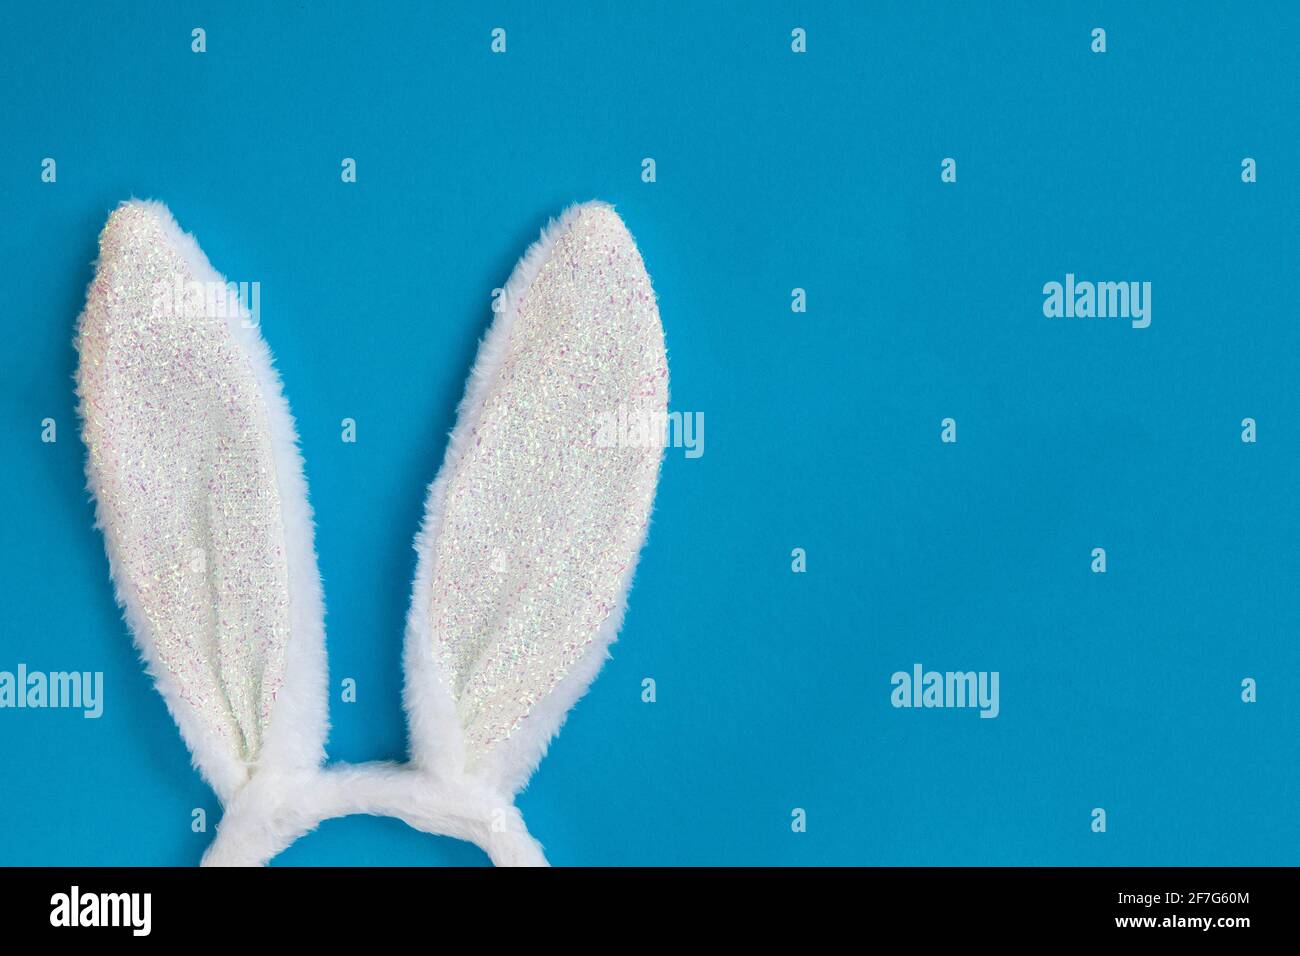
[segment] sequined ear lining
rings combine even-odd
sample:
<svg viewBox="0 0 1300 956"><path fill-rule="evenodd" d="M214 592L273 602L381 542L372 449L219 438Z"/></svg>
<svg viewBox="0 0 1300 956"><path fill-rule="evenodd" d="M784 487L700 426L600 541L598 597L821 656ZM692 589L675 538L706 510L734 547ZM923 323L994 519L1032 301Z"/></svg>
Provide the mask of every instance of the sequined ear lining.
<svg viewBox="0 0 1300 956"><path fill-rule="evenodd" d="M283 673L289 622L284 540L267 412L251 365L227 325L224 308L214 315L212 290L198 280L152 208L132 203L116 210L100 236L100 261L78 329L79 391L90 478L120 594L133 608L137 636L181 701L244 762L256 761Z"/></svg>
<svg viewBox="0 0 1300 956"><path fill-rule="evenodd" d="M467 744L480 752L509 736L587 651L602 622L621 604L626 572L645 532L662 449L657 434L638 444L607 441L606 422L630 411L662 413L667 401L667 367L656 304L641 258L625 227L609 207L584 207L555 245L516 309L508 344L466 450L448 482L428 610L435 656L456 700Z"/></svg>

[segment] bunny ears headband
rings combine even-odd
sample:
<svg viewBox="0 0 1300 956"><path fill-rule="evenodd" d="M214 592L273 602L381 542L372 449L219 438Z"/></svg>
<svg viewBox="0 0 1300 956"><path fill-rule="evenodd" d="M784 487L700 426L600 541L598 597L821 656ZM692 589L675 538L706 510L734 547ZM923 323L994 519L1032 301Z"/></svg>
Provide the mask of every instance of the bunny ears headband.
<svg viewBox="0 0 1300 956"><path fill-rule="evenodd" d="M601 421L623 408L664 415L668 388L663 334L651 285L633 239L610 206L594 202L570 207L515 266L468 382L442 468L429 488L403 651L411 762L322 766L328 717L322 588L314 551L312 518L294 424L266 343L243 304L162 204L131 201L114 211L101 234L98 266L78 328L78 389L89 480L118 598L140 651L200 770L223 803L224 814L204 865L261 865L324 819L358 812L393 816L420 830L475 842L498 864L546 864L514 803L570 709L596 675L616 635L654 496L663 444L602 441Z"/></svg>

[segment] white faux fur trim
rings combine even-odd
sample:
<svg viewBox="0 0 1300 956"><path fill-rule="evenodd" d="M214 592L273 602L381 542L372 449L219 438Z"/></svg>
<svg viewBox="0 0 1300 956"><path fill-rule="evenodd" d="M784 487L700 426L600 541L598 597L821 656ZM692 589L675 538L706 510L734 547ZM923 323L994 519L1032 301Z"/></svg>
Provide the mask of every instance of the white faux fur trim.
<svg viewBox="0 0 1300 956"><path fill-rule="evenodd" d="M280 496L288 581L291 635L286 648L284 678L263 742L258 766L288 771L317 767L323 759L328 723L323 597L314 547L314 529L294 422L269 350L257 326L242 320L250 315L241 302L239 310L227 310L227 325L246 357L259 385L270 429L277 484ZM118 560L109 542L110 571L116 584L118 599L144 661L190 749L196 766L226 804L255 770L234 756L225 742L212 733L179 694L169 673L160 664L132 589L116 571ZM182 231L164 203L131 199L123 204L145 210L159 222L168 245L187 262L195 281L225 284L226 280L211 265L193 236ZM88 472L89 488L99 502L96 476ZM97 522L102 528L102 516L97 503Z"/></svg>
<svg viewBox="0 0 1300 956"><path fill-rule="evenodd" d="M351 814L368 814L394 817L423 832L474 842L499 866L546 866L541 846L528 833L522 817L509 796L501 794L468 777L432 775L413 767L387 763L357 765L338 764L323 771L259 772L228 806L215 840L203 857L203 866L261 866L299 837L315 828L321 821Z"/></svg>
<svg viewBox="0 0 1300 956"><path fill-rule="evenodd" d="M465 453L509 347L510 335L521 303L558 242L586 210L614 208L599 200L569 206L558 219L552 220L518 262L504 288L500 310L480 346L439 473L429 487L423 524L414 544L418 558L404 652L405 682L404 699L410 730L412 763L442 773L462 773L466 762L464 736L452 698L432 653L433 639L428 613L437 544L442 522L447 485ZM524 787L576 701L584 695L607 657L621 625L643 535L629 564L613 611L601 626L586 653L544 699L537 704L510 737L494 746L475 769L475 775L491 787L513 795Z"/></svg>

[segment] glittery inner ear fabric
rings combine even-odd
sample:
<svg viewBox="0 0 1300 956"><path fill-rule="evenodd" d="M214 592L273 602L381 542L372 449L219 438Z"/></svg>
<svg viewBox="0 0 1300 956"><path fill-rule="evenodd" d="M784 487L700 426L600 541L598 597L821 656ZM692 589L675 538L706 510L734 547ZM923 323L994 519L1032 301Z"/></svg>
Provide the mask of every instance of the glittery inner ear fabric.
<svg viewBox="0 0 1300 956"><path fill-rule="evenodd" d="M289 623L284 540L267 411L250 361L230 330L235 300L220 283L196 276L194 264L178 249L176 226L149 206L135 203L119 207L101 233L99 264L78 329L78 384L90 479L119 594L137 638L172 708L192 708L192 717L239 761L255 762L282 677Z"/></svg>
<svg viewBox="0 0 1300 956"><path fill-rule="evenodd" d="M516 303L508 340L460 459L449 477L428 606L435 659L456 703L471 759L509 736L589 649L603 622L620 607L627 575L645 533L660 462L668 383L662 331L650 282L633 240L612 208L583 206L554 243L530 285Z"/></svg>

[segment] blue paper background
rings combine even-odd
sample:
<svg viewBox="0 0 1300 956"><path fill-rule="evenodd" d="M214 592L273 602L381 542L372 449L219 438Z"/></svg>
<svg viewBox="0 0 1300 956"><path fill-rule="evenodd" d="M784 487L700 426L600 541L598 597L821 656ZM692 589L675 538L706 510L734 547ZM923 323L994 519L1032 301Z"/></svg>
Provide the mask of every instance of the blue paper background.
<svg viewBox="0 0 1300 956"><path fill-rule="evenodd" d="M105 216L124 197L162 198L228 278L262 283L262 320L301 429L328 605L333 760L402 757L400 645L425 486L437 469L494 288L551 213L592 196L614 201L637 238L661 299L676 410L705 413L705 455L667 454L653 525L620 644L520 802L555 864L1293 864L1300 862L1297 319L1298 8L1293 4L680 4L43 4L0 11L0 256L6 280L0 385L0 559L8 596L0 620L0 668L103 670L108 700L98 722L71 711L0 710L0 864L194 863L211 835L190 832L191 809L220 813L137 660L115 605L84 485L73 403L71 338ZM332 820L278 859L279 864L485 864L475 847L414 833L391 819ZM1001 715L892 709L888 676L911 665L1001 672ZM1083 279L1152 281L1153 324L1043 318L1041 285L1070 271ZM1107 548L1109 573L1089 573L1090 550ZM337 701L343 677L359 681L358 703ZM358 183L339 182L342 157L358 159ZM1108 53L1089 52L1092 27L1107 28ZM508 53L489 53L494 26L508 29ZM358 420L357 444L339 442L341 418ZM790 312L791 288L808 289L808 313ZM958 444L938 441L945 416L958 420ZM957 158L958 183L940 183L939 162ZM790 52L792 27L807 28L808 53ZM1245 416L1259 421L1258 444L1239 441ZM1258 160L1259 182L1241 183L1242 157ZM1107 809L1108 833L1090 832L1091 808ZM208 53L190 52L192 27L207 29ZM42 418L58 420L58 443L40 442ZM790 573L793 547L807 548L808 572ZM1246 676L1259 680L1258 704L1239 700ZM57 183L39 181L45 156L58 159ZM644 156L657 159L658 182L640 182ZM658 702L640 702L643 677L657 680ZM807 833L791 832L794 807L808 811Z"/></svg>

